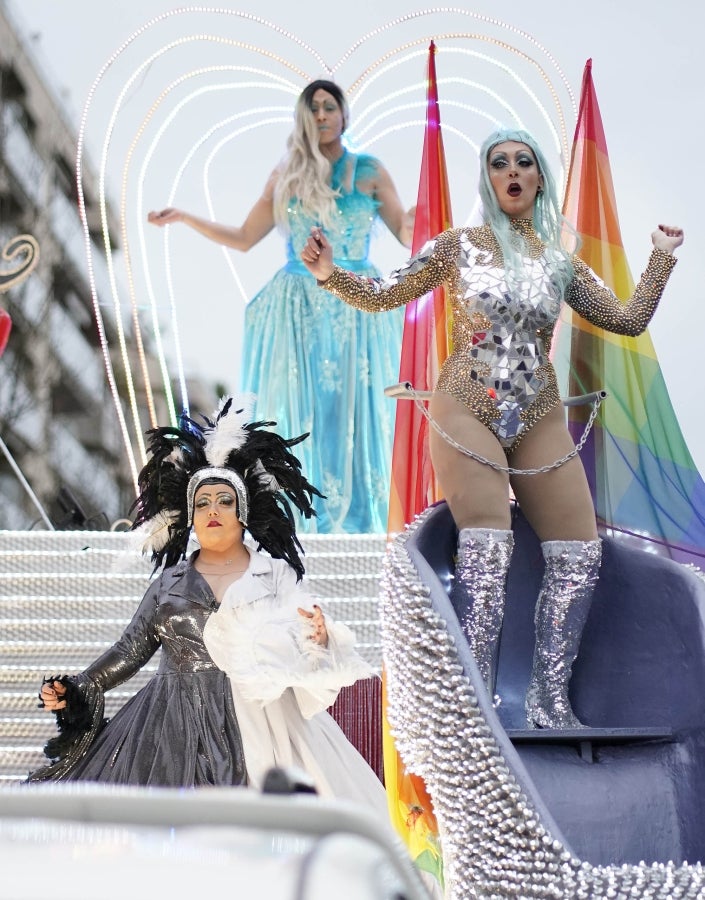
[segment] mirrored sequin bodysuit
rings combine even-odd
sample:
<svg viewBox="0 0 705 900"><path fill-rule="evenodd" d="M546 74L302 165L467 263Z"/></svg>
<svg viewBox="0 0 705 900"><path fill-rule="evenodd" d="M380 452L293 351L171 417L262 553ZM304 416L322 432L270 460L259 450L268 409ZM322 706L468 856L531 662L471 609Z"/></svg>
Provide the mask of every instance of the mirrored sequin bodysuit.
<svg viewBox="0 0 705 900"><path fill-rule="evenodd" d="M415 256L384 279L362 278L336 267L324 287L351 305L370 312L392 309L414 300L446 281L453 308L452 352L443 365L435 389L457 398L496 435L505 450L512 450L535 423L560 402L557 379L548 355L561 301L543 246L529 219L511 222L523 237L528 254L524 260L524 277L516 287L509 285L499 246L490 226L448 230L427 243ZM578 257L573 258L575 272L564 299L576 311L594 325L619 334L638 335L648 326L676 258L664 251L654 250L632 298L623 304Z"/></svg>

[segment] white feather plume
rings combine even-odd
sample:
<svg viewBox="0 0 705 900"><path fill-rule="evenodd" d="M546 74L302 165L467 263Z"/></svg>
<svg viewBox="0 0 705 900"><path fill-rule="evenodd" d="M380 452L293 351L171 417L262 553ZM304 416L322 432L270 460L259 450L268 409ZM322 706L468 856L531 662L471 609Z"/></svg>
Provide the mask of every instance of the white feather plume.
<svg viewBox="0 0 705 900"><path fill-rule="evenodd" d="M179 510L162 510L133 531L133 535L139 549L145 554L159 551L168 543L170 536L170 526L179 520L180 514Z"/></svg>
<svg viewBox="0 0 705 900"><path fill-rule="evenodd" d="M178 510L166 510L160 512L137 528L125 533L125 549L116 557L111 566L111 572L131 572L135 570L136 560L141 559L163 548L169 539L169 525L178 520L180 514Z"/></svg>
<svg viewBox="0 0 705 900"><path fill-rule="evenodd" d="M255 394L244 394L234 397L228 414L219 418L226 400L222 399L215 415L216 423L215 428L207 432L206 437L205 455L211 465L216 466L224 466L229 455L233 450L237 449L246 441L247 433L243 427L252 420L255 398Z"/></svg>

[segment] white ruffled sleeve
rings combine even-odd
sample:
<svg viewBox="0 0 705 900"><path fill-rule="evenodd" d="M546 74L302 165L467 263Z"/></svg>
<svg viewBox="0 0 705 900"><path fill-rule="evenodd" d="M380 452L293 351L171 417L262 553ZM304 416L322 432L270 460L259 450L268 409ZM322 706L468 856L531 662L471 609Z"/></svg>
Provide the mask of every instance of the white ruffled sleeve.
<svg viewBox="0 0 705 900"><path fill-rule="evenodd" d="M325 617L329 645L324 648L312 640L313 628L309 620L297 613L299 607L312 612L314 601L297 581L294 571L282 560L272 560L272 573L253 577L265 580L268 589L254 600L247 600L247 583L238 596L238 581L228 590L218 610L209 617L202 636L212 660L227 673L233 686L246 700L258 702L263 706L278 699L286 689L292 688L303 716L309 718L332 705L342 687L376 674L354 649L355 636L347 626Z"/></svg>

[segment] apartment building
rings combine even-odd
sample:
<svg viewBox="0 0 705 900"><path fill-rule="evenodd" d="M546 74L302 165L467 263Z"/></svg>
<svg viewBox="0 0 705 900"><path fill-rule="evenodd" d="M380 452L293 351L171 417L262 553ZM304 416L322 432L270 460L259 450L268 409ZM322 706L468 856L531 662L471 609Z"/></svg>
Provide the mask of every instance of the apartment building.
<svg viewBox="0 0 705 900"><path fill-rule="evenodd" d="M17 234L30 233L40 242L40 264L28 279L0 297L14 322L10 341L0 361L0 436L55 527L107 527L128 513L135 491L108 383L92 307L83 231L78 211L74 169L78 135L32 49L23 41L6 5L0 2L0 252ZM48 527L5 455L0 454L0 530ZM84 162L83 186L93 245L93 268L99 297L110 297L107 262L98 226L97 179ZM115 346L116 324L108 307L103 309L107 338ZM117 382L125 379L122 361L113 359ZM111 219L111 242L117 248L117 226ZM139 400L143 386L136 385ZM157 409L164 422L165 411Z"/></svg>

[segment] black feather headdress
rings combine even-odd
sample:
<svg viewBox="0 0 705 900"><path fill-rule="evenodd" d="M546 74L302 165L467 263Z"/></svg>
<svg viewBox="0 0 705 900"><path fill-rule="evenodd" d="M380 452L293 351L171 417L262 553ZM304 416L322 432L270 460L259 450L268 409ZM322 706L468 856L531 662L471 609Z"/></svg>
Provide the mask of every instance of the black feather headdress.
<svg viewBox="0 0 705 900"><path fill-rule="evenodd" d="M277 423L267 421L249 422L251 403L236 403L230 398L222 402L213 419L203 417L203 425L183 415L178 427L159 427L147 432L150 458L139 474L139 494L133 508L136 512L133 528L144 534L143 549L151 554L156 567L173 565L185 556L191 526L193 497L198 486L214 479L232 484L238 498L238 515L257 545L273 557L285 559L301 578L305 572L300 556L302 549L296 535L292 504L306 519L316 514L311 503L313 495L323 496L303 475L300 462L290 449L309 435L286 439L269 429Z"/></svg>

